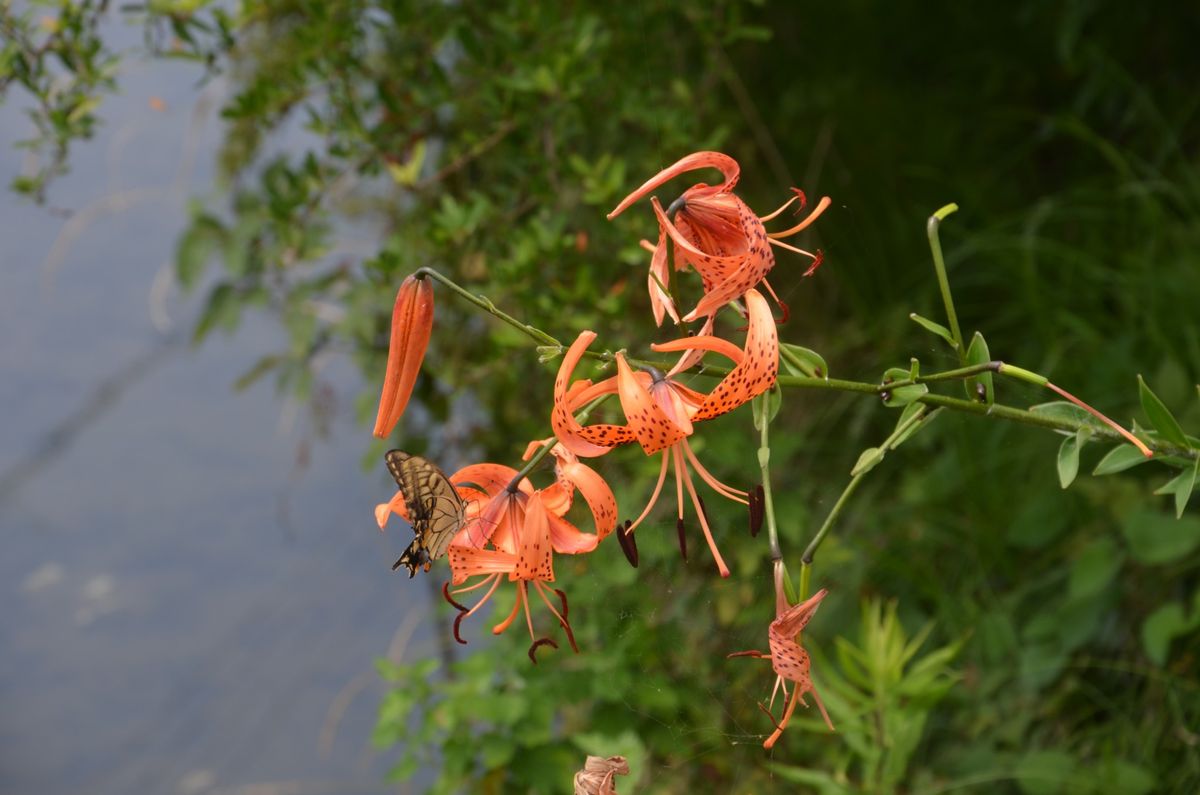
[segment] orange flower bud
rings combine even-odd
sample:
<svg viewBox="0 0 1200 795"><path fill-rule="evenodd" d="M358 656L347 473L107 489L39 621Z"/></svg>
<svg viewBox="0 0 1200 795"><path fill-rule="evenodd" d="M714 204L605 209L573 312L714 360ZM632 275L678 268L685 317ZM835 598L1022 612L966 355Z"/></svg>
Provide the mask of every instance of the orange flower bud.
<svg viewBox="0 0 1200 795"><path fill-rule="evenodd" d="M385 378L374 431L374 436L382 438L390 434L406 408L429 341L433 322L434 307L432 282L428 279L409 276L402 284L397 294L392 316L392 324Z"/></svg>

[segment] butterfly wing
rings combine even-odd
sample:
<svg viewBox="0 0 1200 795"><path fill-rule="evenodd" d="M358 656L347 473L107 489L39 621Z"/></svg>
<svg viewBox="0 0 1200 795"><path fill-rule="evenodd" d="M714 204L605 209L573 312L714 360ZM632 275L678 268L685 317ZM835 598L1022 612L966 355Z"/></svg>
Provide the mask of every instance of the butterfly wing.
<svg viewBox="0 0 1200 795"><path fill-rule="evenodd" d="M424 458L393 449L386 454L386 463L404 497L415 536L414 541L393 567L407 566L412 577L419 566L428 570L431 561L444 555L454 537L463 526L465 519L465 505L450 481L436 465Z"/></svg>

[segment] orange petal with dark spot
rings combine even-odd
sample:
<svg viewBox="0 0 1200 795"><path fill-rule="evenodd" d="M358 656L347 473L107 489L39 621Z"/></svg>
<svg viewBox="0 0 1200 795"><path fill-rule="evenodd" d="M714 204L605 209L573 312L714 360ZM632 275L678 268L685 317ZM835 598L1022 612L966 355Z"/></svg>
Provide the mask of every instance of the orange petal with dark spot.
<svg viewBox="0 0 1200 795"><path fill-rule="evenodd" d="M715 168L721 171L725 181L718 186L713 186L714 191L729 191L735 186L739 177L740 168L736 161L722 153L710 151L702 151L687 155L649 179L622 201L606 218L611 220L651 191L668 181L689 171L705 168Z"/></svg>

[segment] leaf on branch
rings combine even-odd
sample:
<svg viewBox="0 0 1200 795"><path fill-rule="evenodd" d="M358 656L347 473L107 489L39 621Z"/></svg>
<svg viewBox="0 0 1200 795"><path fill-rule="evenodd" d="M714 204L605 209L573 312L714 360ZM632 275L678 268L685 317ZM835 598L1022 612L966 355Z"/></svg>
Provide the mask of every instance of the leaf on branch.
<svg viewBox="0 0 1200 795"><path fill-rule="evenodd" d="M783 350L781 361L791 375L801 375L809 377L828 379L829 375L828 365L820 354L808 348L788 343L780 343Z"/></svg>
<svg viewBox="0 0 1200 795"><path fill-rule="evenodd" d="M1190 446L1186 436L1181 426L1165 405L1154 393L1139 373L1138 379L1139 387L1139 395L1142 407L1152 425L1164 439L1185 448Z"/></svg>
<svg viewBox="0 0 1200 795"><path fill-rule="evenodd" d="M1101 459L1093 470L1092 475L1099 476L1113 474L1124 471L1149 460L1137 448L1130 444L1121 444L1111 450Z"/></svg>
<svg viewBox="0 0 1200 795"><path fill-rule="evenodd" d="M910 313L909 317L920 326L930 332L942 338L952 349L957 350L958 346L949 330L940 324L916 313Z"/></svg>
<svg viewBox="0 0 1200 795"><path fill-rule="evenodd" d="M906 406L929 392L928 386L924 384L912 384L883 392L883 404L889 407L901 407ZM885 385L891 382L908 380L909 371L902 368L889 368L884 374L881 382Z"/></svg>
<svg viewBox="0 0 1200 795"><path fill-rule="evenodd" d="M1186 469L1154 492L1155 495L1173 494L1177 519L1181 518L1193 492L1200 467L1200 458L1197 458L1191 467Z"/></svg>
<svg viewBox="0 0 1200 795"><path fill-rule="evenodd" d="M1076 435L1065 438L1060 446L1057 457L1057 467L1060 483L1062 490L1068 488L1077 476L1079 467L1079 456L1082 445L1086 440L1084 436L1085 429L1081 429Z"/></svg>
<svg viewBox="0 0 1200 795"><path fill-rule="evenodd" d="M965 385L969 399L984 403L990 407L994 402L994 381L992 373L988 372L965 379ZM965 365L982 365L991 361L990 351L984 338L980 332L976 331L968 347L965 358Z"/></svg>

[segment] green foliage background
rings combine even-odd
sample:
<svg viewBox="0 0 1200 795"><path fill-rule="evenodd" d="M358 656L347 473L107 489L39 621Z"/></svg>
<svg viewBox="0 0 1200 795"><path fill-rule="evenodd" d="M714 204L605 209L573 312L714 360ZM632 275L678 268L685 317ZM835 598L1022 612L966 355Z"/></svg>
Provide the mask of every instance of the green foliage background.
<svg viewBox="0 0 1200 795"><path fill-rule="evenodd" d="M964 331L983 330L995 357L1039 371L1123 421L1139 414L1136 375L1141 372L1188 431L1200 429L1196 384L1200 368L1200 179L1197 123L1200 16L1115 3L641 3L637 4L251 1L237 7L162 1L131 11L152 51L235 77L222 160L228 197L200 211L180 239L178 276L185 286L210 285L196 339L265 307L290 330L292 344L247 372L307 396L314 356L330 348L355 357L372 385L382 373L390 305L403 274L430 264L563 341L590 327L607 347L638 350L675 332L650 327L639 238L655 232L645 206L608 224L603 215L647 176L691 150L721 148L743 163L742 197L766 213L794 186L835 199L810 241L827 252L817 277L801 281L798 261L783 254L771 279L794 311L782 338L821 351L835 376L869 380L917 355L929 371L957 364L907 313L941 317L923 227L929 213L951 200L962 207L942 231ZM1052 433L946 414L871 473L818 556L815 582L833 593L805 638L839 734L802 714L772 754L759 747L770 726L757 707L773 681L766 664L725 658L727 652L763 646L772 604L765 538L749 539L740 510L710 504L735 576L720 582L702 553L679 562L669 516L641 532L642 567L635 573L613 548L557 564L583 654L548 654L530 667L520 632L472 646L468 656L380 668L397 686L382 706L377 741L397 745L398 775L435 765L438 792L562 792L585 752L629 755L635 775L620 791L842 792L1193 792L1200 788L1200 705L1195 674L1200 635L1200 518L1148 493L1166 478L1157 463L1059 488ZM401 445L454 465L472 454L512 464L528 440L546 435L553 367L511 330L468 311L439 289L436 332ZM19 85L39 122L49 166L15 187L40 197L76 138L90 134L112 71L95 26L107 4L75 4L57 33L4 3L0 90ZM864 448L885 438L897 416L864 396L790 391L774 425L772 461L785 554L794 565ZM757 476L749 410L704 427L698 452L720 476L744 485ZM658 463L625 449L598 464L630 515L649 493ZM361 262L329 255L341 238L368 228L379 253ZM1046 396L999 381L998 401L1026 406ZM487 420L471 421L461 396L473 396ZM465 630L479 639L490 622L480 619ZM1085 473L1100 454L1084 447Z"/></svg>

